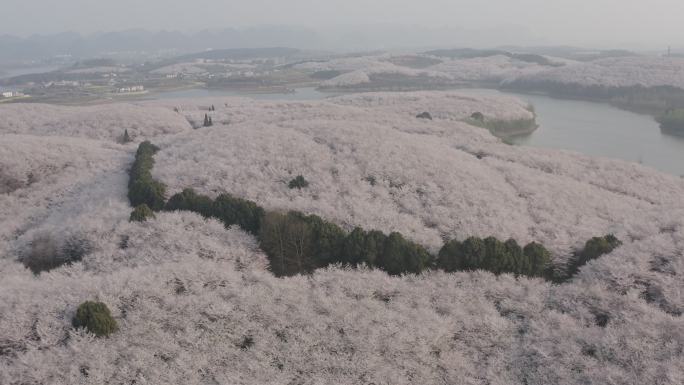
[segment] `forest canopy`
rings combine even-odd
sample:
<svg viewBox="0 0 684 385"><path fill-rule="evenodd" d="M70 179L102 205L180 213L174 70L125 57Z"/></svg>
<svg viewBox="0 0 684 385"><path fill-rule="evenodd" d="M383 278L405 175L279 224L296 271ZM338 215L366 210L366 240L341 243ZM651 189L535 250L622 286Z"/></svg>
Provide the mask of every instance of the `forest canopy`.
<svg viewBox="0 0 684 385"><path fill-rule="evenodd" d="M468 97L452 92L350 94L324 101L255 101L239 98L159 101L84 107L0 105L1 179L13 181L0 199L0 383L277 383L282 382L363 383L619 383L678 384L684 372L681 362L682 267L684 179L630 163L545 149L510 146L465 121L477 111L494 120L530 116L525 102L501 97ZM159 146L148 176L165 187L163 207L143 222L129 221L134 205L127 199L129 172L135 159L134 145L119 143L125 128L136 143L147 140ZM85 301L105 304L118 329L106 338L72 322ZM532 261L545 261L549 252L554 276L563 276L570 265L579 267L572 278L557 282L541 279ZM22 262L30 255L56 257L69 262L35 273ZM467 239L485 248L466 258L459 254ZM214 125L194 131L211 104ZM291 190L288 182L301 174L310 186ZM284 276L276 277L270 260L282 256ZM214 216L214 202L225 193L220 209L226 224ZM468 262L471 267L446 273L437 264L452 270ZM414 118L428 110L433 121ZM266 242L277 251L265 254ZM277 242L295 240L281 249ZM452 249L439 255L447 243Z"/></svg>

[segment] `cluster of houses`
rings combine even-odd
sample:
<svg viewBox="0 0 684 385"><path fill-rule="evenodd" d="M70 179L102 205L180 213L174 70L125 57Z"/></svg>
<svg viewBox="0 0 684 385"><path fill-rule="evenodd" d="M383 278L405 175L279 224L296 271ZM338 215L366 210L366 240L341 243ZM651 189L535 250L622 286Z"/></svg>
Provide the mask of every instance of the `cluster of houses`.
<svg viewBox="0 0 684 385"><path fill-rule="evenodd" d="M7 98L20 97L25 96L22 92L14 91L4 91L0 93L0 96L3 98Z"/></svg>

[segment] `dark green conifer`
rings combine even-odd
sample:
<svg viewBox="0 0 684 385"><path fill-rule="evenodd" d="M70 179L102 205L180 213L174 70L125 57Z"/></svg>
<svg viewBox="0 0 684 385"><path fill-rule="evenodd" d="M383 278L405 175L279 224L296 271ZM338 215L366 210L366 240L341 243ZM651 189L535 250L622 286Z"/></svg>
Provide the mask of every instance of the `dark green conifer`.
<svg viewBox="0 0 684 385"><path fill-rule="evenodd" d="M130 143L132 140L126 128L123 136L122 141L125 145L125 143Z"/></svg>

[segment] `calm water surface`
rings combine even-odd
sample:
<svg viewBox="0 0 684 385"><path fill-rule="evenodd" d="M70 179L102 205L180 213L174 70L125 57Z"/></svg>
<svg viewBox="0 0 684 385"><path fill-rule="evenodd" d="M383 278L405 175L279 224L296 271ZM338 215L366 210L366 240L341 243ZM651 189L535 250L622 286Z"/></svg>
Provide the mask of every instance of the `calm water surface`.
<svg viewBox="0 0 684 385"><path fill-rule="evenodd" d="M567 149L594 156L617 158L639 163L675 175L684 175L684 137L675 136L662 133L658 123L651 116L633 113L600 103L557 99L541 95L530 95L510 93L504 93L527 101L534 106L537 115L538 129L531 134L512 138L513 143L520 145L551 148ZM471 90L475 93L498 93L491 90Z"/></svg>
<svg viewBox="0 0 684 385"><path fill-rule="evenodd" d="M560 100L542 96L528 96L518 95L534 105L538 116L539 129L530 135L513 139L515 144L568 149L596 156L617 158L640 163L676 175L684 175L684 138L662 133L658 123L651 116L638 114L618 109L609 105L589 102Z"/></svg>

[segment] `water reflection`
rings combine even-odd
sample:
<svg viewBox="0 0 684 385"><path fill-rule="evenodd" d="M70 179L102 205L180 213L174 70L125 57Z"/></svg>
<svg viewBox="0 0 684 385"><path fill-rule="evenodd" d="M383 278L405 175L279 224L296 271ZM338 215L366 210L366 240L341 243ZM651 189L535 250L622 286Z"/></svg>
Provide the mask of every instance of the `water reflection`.
<svg viewBox="0 0 684 385"><path fill-rule="evenodd" d="M581 152L589 155L622 159L643 164L676 175L684 175L684 137L668 134L662 131L659 125L651 116L634 113L616 108L607 104L582 101L556 99L541 95L530 95L507 93L527 101L535 107L539 128L531 134L509 138L514 144L541 147L566 149ZM492 93L497 91L485 90L476 92Z"/></svg>

